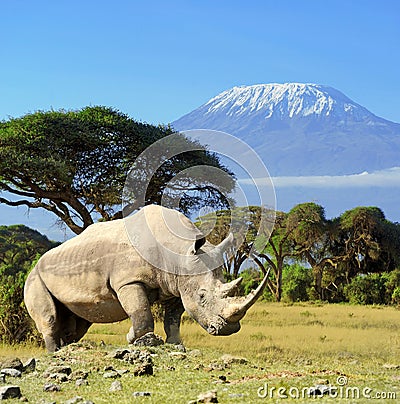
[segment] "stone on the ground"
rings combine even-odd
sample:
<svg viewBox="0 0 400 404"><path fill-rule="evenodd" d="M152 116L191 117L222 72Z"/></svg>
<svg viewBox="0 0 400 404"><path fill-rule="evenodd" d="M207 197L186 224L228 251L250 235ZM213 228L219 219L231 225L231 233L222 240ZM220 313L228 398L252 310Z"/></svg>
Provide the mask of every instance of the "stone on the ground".
<svg viewBox="0 0 400 404"><path fill-rule="evenodd" d="M136 391L131 394L135 397L146 397L151 396L151 393L146 391L144 392L138 391Z"/></svg>
<svg viewBox="0 0 400 404"><path fill-rule="evenodd" d="M74 370L69 376L70 379L73 380L83 379L87 379L89 372L84 370Z"/></svg>
<svg viewBox="0 0 400 404"><path fill-rule="evenodd" d="M198 349L194 349L190 351L189 350L188 355L190 355L192 357L201 357L203 355L201 351Z"/></svg>
<svg viewBox="0 0 400 404"><path fill-rule="evenodd" d="M123 360L125 355L130 353L131 351L127 349L116 349L116 350L110 353L109 355L111 358L118 359L119 359Z"/></svg>
<svg viewBox="0 0 400 404"><path fill-rule="evenodd" d="M117 380L113 382L110 387L109 391L112 392L118 391L122 390L122 385L120 381Z"/></svg>
<svg viewBox="0 0 400 404"><path fill-rule="evenodd" d="M241 357L236 357L232 355L228 354L225 354L221 356L221 360L226 364L228 365L233 364L244 364L248 362L249 361L245 358Z"/></svg>
<svg viewBox="0 0 400 404"><path fill-rule="evenodd" d="M89 384L87 380L85 379L80 378L82 379L77 379L75 383L75 385L79 387L82 386L87 386Z"/></svg>
<svg viewBox="0 0 400 404"><path fill-rule="evenodd" d="M5 368L0 370L0 373L10 377L21 377L22 374L21 371L18 370L14 368Z"/></svg>
<svg viewBox="0 0 400 404"><path fill-rule="evenodd" d="M205 403L218 403L217 395L217 391L216 390L212 390L204 393L199 394L197 400L192 400L188 403L190 404Z"/></svg>
<svg viewBox="0 0 400 404"><path fill-rule="evenodd" d="M398 369L400 368L400 365L396 364L389 364L387 363L382 365L383 368L391 370Z"/></svg>
<svg viewBox="0 0 400 404"><path fill-rule="evenodd" d="M112 370L108 372L105 372L103 375L104 378L117 378L122 376L117 372L118 371Z"/></svg>
<svg viewBox="0 0 400 404"><path fill-rule="evenodd" d="M93 404L93 402L89 400L86 400L80 396L76 396L72 398L66 401L65 400L65 404Z"/></svg>
<svg viewBox="0 0 400 404"><path fill-rule="evenodd" d="M46 392L56 392L61 391L61 387L58 385L54 383L48 383L44 385L43 390Z"/></svg>
<svg viewBox="0 0 400 404"><path fill-rule="evenodd" d="M134 345L137 346L158 346L164 344L164 342L161 336L157 335L152 332L150 332L134 341Z"/></svg>
<svg viewBox="0 0 400 404"><path fill-rule="evenodd" d="M23 365L23 372L27 373L34 372L36 369L36 359L34 358L29 358Z"/></svg>
<svg viewBox="0 0 400 404"><path fill-rule="evenodd" d="M69 380L68 376L64 373L52 373L47 376L47 379L51 379L55 380L60 383L64 383L69 381Z"/></svg>
<svg viewBox="0 0 400 404"><path fill-rule="evenodd" d="M23 370L23 364L21 360L19 358L15 357L16 358L11 358L7 359L2 362L0 362L0 368L9 368L16 369L22 372Z"/></svg>
<svg viewBox="0 0 400 404"><path fill-rule="evenodd" d="M169 356L174 359L179 359L181 360L186 359L187 355L183 352L177 351L173 351L175 352L171 352L170 351Z"/></svg>
<svg viewBox="0 0 400 404"><path fill-rule="evenodd" d="M0 387L0 400L4 400L14 398L20 398L21 396L20 386L9 385L8 386Z"/></svg>
<svg viewBox="0 0 400 404"><path fill-rule="evenodd" d="M72 371L71 367L67 366L57 365L56 366L52 366L47 369L43 374L43 377L47 378L48 377L52 374L58 373L62 373L67 375L68 377L72 372Z"/></svg>

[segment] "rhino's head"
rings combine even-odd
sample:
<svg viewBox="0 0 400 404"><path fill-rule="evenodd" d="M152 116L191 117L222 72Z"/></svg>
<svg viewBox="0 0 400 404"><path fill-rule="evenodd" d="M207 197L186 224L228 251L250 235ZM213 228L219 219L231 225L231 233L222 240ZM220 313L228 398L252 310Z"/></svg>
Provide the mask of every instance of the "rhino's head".
<svg viewBox="0 0 400 404"><path fill-rule="evenodd" d="M224 283L221 266L215 269L202 272L195 275L180 276L179 287L182 301L186 311L194 319L209 333L213 335L229 335L240 331L240 321L244 316L249 308L253 305L262 293L267 283L268 273L264 278L256 290L252 291L249 295L241 297L237 296L238 288L243 278L239 278L229 283ZM229 237L216 247L207 244L202 248L205 243L205 239L197 240L187 257L187 265L197 268L214 268L213 264L216 259L221 259L226 246L232 241ZM203 253L208 250L213 251L209 254Z"/></svg>

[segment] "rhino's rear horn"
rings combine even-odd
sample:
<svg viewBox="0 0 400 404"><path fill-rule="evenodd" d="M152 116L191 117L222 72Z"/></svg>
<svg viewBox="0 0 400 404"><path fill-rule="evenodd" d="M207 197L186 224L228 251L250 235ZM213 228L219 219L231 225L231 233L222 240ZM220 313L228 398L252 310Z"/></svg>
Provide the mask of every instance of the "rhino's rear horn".
<svg viewBox="0 0 400 404"><path fill-rule="evenodd" d="M232 233L228 233L230 234L220 243L214 249L222 255L228 248L232 246L234 239L234 237Z"/></svg>
<svg viewBox="0 0 400 404"><path fill-rule="evenodd" d="M259 286L245 297L236 300L230 303L226 309L223 317L229 322L237 322L241 320L244 316L249 308L254 304L261 295L268 282L268 277L270 269L269 268L262 281Z"/></svg>
<svg viewBox="0 0 400 404"><path fill-rule="evenodd" d="M220 288L219 286L219 291L220 295L222 298L234 296L238 290L238 288L242 281L241 277L238 278L228 283L221 284Z"/></svg>

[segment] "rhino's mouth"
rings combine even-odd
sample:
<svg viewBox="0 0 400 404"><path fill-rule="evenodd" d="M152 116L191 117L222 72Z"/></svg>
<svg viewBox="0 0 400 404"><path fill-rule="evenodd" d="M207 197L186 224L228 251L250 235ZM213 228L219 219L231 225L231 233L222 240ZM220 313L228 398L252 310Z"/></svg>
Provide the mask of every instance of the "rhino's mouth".
<svg viewBox="0 0 400 404"><path fill-rule="evenodd" d="M227 321L221 316L217 316L209 325L207 328L207 332L212 335L218 336L219 335L230 335L239 331L240 329L240 323L238 322L230 323Z"/></svg>

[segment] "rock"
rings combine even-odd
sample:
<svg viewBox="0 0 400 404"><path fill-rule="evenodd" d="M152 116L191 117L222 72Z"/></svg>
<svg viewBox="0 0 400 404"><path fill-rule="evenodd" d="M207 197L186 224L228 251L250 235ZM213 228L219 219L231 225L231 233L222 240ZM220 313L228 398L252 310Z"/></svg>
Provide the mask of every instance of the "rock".
<svg viewBox="0 0 400 404"><path fill-rule="evenodd" d="M20 386L9 385L8 386L0 387L0 400L4 400L14 398L20 398L21 396Z"/></svg>
<svg viewBox="0 0 400 404"><path fill-rule="evenodd" d="M114 381L111 385L109 390L110 392L121 391L122 389L122 385L120 381Z"/></svg>
<svg viewBox="0 0 400 404"><path fill-rule="evenodd" d="M87 386L89 384L87 380L85 379L76 379L75 385L79 387L82 386Z"/></svg>
<svg viewBox="0 0 400 404"><path fill-rule="evenodd" d="M22 374L21 371L18 370L14 368L5 368L0 370L0 373L10 377L21 377Z"/></svg>
<svg viewBox="0 0 400 404"><path fill-rule="evenodd" d="M199 349L195 349L188 352L188 354L189 356L194 357L201 357L203 355L201 351Z"/></svg>
<svg viewBox="0 0 400 404"><path fill-rule="evenodd" d="M58 385L54 383L48 383L44 385L43 390L46 392L56 392L61 391L61 387Z"/></svg>
<svg viewBox="0 0 400 404"><path fill-rule="evenodd" d="M109 354L109 357L116 359L124 359L124 356L128 354L130 354L131 351L127 349L117 349Z"/></svg>
<svg viewBox="0 0 400 404"><path fill-rule="evenodd" d="M26 373L30 373L35 371L36 369L36 359L34 358L29 358L23 365L23 372Z"/></svg>
<svg viewBox="0 0 400 404"><path fill-rule="evenodd" d="M132 393L132 395L135 397L146 397L151 396L151 393L149 392L144 392L137 391Z"/></svg>
<svg viewBox="0 0 400 404"><path fill-rule="evenodd" d="M142 364L136 367L133 372L134 376L140 376L149 375L153 375L153 367L152 363L145 363L147 364Z"/></svg>
<svg viewBox="0 0 400 404"><path fill-rule="evenodd" d="M199 394L199 395L196 402L199 403L218 403L217 395L217 391L216 390L212 390L205 393Z"/></svg>
<svg viewBox="0 0 400 404"><path fill-rule="evenodd" d="M15 357L16 358L7 359L4 361L0 363L0 368L10 368L18 370L21 372L23 371L23 367L24 367L22 362L19 358Z"/></svg>
<svg viewBox="0 0 400 404"><path fill-rule="evenodd" d="M5 374L0 373L0 383L5 383Z"/></svg>
<svg viewBox="0 0 400 404"><path fill-rule="evenodd" d="M122 376L117 372L118 371L112 370L112 371L106 372L103 374L104 379L105 378L117 378Z"/></svg>
<svg viewBox="0 0 400 404"><path fill-rule="evenodd" d="M65 404L80 404L87 403L89 402L85 400L80 396L76 396L72 398L66 401L65 400Z"/></svg>
<svg viewBox="0 0 400 404"><path fill-rule="evenodd" d="M52 374L58 373L62 373L67 375L68 377L72 372L72 371L71 367L67 366L63 366L61 365L59 366L52 366L47 369L43 374L43 377L47 378L48 377Z"/></svg>
<svg viewBox="0 0 400 404"><path fill-rule="evenodd" d="M123 374L129 373L129 369L118 369L116 370L120 376L125 375Z"/></svg>
<svg viewBox="0 0 400 404"><path fill-rule="evenodd" d="M171 358L176 359L182 360L186 359L187 355L185 353L177 351L173 351L175 352L170 352L169 355Z"/></svg>
<svg viewBox="0 0 400 404"><path fill-rule="evenodd" d="M84 370L76 370L71 373L69 377L71 379L69 380L87 379L89 372Z"/></svg>
<svg viewBox="0 0 400 404"><path fill-rule="evenodd" d="M55 380L60 383L64 383L69 381L69 379L67 375L63 373L52 373L47 376L47 379L51 379Z"/></svg>
<svg viewBox="0 0 400 404"><path fill-rule="evenodd" d="M164 342L161 336L157 335L152 332L150 332L135 340L133 345L138 346L158 346L164 344Z"/></svg>
<svg viewBox="0 0 400 404"><path fill-rule="evenodd" d="M221 356L221 360L226 364L228 365L236 363L237 364L244 364L248 362L249 361L245 358L241 357L236 357L229 354L225 354Z"/></svg>
<svg viewBox="0 0 400 404"><path fill-rule="evenodd" d="M228 397L231 398L243 398L245 395L242 393L231 393L233 394L229 394Z"/></svg>
<svg viewBox="0 0 400 404"><path fill-rule="evenodd" d="M392 364L386 364L382 365L383 368L391 370L398 369L400 368L400 365Z"/></svg>

